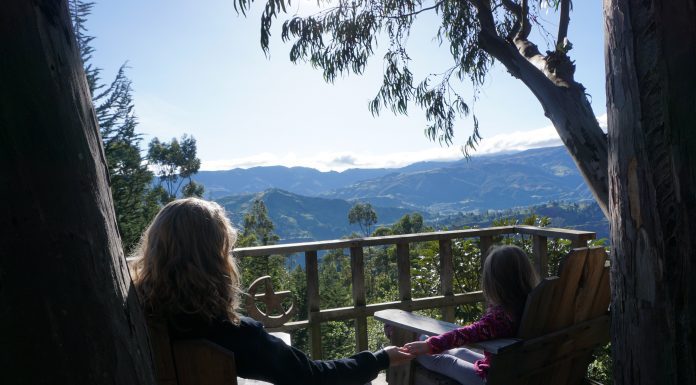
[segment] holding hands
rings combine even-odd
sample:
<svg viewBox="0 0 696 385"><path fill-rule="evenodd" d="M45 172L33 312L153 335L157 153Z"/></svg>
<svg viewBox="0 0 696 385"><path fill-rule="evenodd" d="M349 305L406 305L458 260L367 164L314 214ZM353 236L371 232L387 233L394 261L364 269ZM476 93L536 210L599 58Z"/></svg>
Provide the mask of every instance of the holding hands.
<svg viewBox="0 0 696 385"><path fill-rule="evenodd" d="M415 356L429 354L431 353L431 349L429 344L424 341L414 341L416 342L411 342L404 345L401 349Z"/></svg>
<svg viewBox="0 0 696 385"><path fill-rule="evenodd" d="M420 355L430 354L431 352L430 346L424 341L416 341L405 344L403 347L389 346L384 349L390 357L390 366L400 365L409 361Z"/></svg>

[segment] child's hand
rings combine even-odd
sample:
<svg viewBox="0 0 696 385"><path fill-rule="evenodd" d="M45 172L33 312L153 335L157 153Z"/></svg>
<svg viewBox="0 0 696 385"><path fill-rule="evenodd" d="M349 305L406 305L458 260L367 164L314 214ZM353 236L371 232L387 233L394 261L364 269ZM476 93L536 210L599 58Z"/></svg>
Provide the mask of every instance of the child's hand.
<svg viewBox="0 0 696 385"><path fill-rule="evenodd" d="M415 356L408 352L404 348L400 348L393 346L389 346L384 348L388 355L390 360L390 367L398 365L403 364L415 358Z"/></svg>
<svg viewBox="0 0 696 385"><path fill-rule="evenodd" d="M411 342L404 345L403 349L411 354L415 355L419 355L430 354L431 350L429 344L424 341L417 341L415 342Z"/></svg>

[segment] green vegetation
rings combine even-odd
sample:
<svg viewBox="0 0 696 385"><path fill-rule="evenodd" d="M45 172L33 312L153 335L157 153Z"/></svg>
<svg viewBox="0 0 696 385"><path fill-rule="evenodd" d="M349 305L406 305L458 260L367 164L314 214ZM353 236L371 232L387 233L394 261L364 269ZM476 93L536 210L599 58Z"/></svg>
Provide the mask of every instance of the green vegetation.
<svg viewBox="0 0 696 385"><path fill-rule="evenodd" d="M365 237L370 236L372 226L377 223L377 215L375 211L370 203L363 203L359 202L354 205L348 212L348 220L351 225L357 223Z"/></svg>
<svg viewBox="0 0 696 385"><path fill-rule="evenodd" d="M196 141L194 137L184 134L180 140L172 138L170 142L162 142L157 137L153 138L149 144L148 153L148 159L150 166L156 170L155 173L159 180L159 184L157 188L161 198L162 203L166 203L175 199L179 196L180 191L184 197L202 197L204 190L203 186L193 181L191 177L199 171L201 162L196 156ZM182 184L187 181L189 182L182 189Z"/></svg>

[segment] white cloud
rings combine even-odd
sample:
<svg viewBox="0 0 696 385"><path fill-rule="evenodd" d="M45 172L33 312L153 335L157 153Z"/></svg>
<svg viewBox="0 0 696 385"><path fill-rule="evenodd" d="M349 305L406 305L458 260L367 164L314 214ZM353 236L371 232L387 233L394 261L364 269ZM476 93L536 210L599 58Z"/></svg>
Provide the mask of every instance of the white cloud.
<svg viewBox="0 0 696 385"><path fill-rule="evenodd" d="M414 151L383 154L372 154L356 152L324 152L301 157L292 152L283 154L264 152L248 157L220 160L203 160L201 170L226 170L234 168L249 168L259 166L283 165L289 167L301 166L314 168L323 171L335 170L342 171L351 168L396 168L422 161L450 161L463 158L461 147L437 147ZM482 139L472 156L514 151L522 151L535 148L558 146L563 145L553 125L533 130L510 132ZM606 125L607 117L605 113L597 118L602 128L606 133Z"/></svg>

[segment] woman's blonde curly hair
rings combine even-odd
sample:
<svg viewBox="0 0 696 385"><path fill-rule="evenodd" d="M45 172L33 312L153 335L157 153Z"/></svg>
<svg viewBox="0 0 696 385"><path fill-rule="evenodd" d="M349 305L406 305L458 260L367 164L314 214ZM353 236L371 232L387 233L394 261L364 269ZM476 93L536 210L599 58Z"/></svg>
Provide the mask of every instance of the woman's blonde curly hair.
<svg viewBox="0 0 696 385"><path fill-rule="evenodd" d="M177 314L197 314L209 320L223 317L236 324L240 321L237 311L239 306L240 280L238 270L231 253L237 238L237 233L219 204L195 198L187 198L170 202L159 212L145 232L133 255L137 258L132 267L132 277L142 304L148 316L167 319Z"/></svg>

